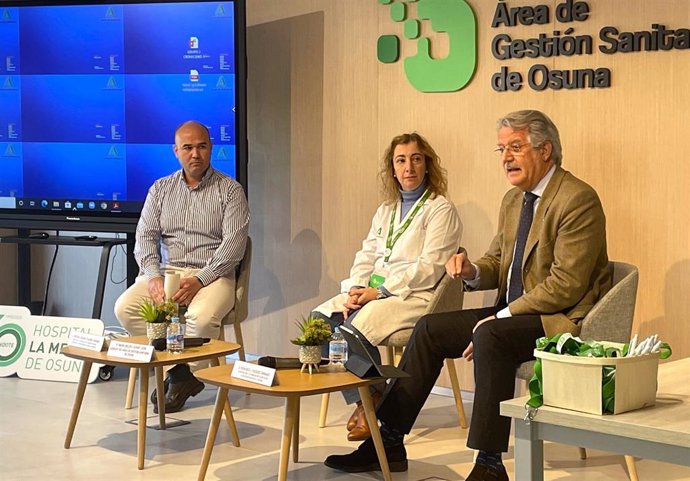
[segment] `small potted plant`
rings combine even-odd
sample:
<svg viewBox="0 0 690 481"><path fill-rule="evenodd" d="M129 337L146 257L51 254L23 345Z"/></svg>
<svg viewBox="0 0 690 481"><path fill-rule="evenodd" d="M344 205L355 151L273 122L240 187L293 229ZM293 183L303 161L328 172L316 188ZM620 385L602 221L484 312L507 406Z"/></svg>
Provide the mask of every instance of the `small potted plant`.
<svg viewBox="0 0 690 481"><path fill-rule="evenodd" d="M146 321L147 335L150 343L157 339L161 339L166 338L167 326L172 317L178 314L178 307L176 303L171 300L167 300L160 304L156 304L151 298L145 298L139 306L139 315Z"/></svg>
<svg viewBox="0 0 690 481"><path fill-rule="evenodd" d="M300 335L296 338L289 341L299 346L299 359L302 364L302 372L307 366L311 375L313 366L318 372L318 366L321 360L321 346L330 340L331 336L331 329L328 323L321 318L307 317L296 323L300 331Z"/></svg>

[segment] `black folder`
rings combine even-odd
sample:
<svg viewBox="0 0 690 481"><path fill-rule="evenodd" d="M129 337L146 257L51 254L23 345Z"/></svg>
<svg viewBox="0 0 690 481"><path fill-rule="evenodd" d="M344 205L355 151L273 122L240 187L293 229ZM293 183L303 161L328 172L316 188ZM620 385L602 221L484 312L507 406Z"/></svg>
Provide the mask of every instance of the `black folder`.
<svg viewBox="0 0 690 481"><path fill-rule="evenodd" d="M345 365L346 369L361 378L377 377L394 378L410 377L409 374L394 366L376 364L361 340L360 335L356 333L348 327L342 325L338 327L348 344L348 359Z"/></svg>

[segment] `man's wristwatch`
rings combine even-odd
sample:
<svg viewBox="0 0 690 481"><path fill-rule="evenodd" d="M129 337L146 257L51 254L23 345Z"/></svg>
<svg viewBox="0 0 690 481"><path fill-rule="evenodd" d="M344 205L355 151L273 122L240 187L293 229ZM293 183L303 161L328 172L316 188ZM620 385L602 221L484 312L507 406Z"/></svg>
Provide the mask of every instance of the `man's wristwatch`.
<svg viewBox="0 0 690 481"><path fill-rule="evenodd" d="M376 300L378 300L386 298L386 296L384 292L379 288L376 288L377 293L376 298Z"/></svg>

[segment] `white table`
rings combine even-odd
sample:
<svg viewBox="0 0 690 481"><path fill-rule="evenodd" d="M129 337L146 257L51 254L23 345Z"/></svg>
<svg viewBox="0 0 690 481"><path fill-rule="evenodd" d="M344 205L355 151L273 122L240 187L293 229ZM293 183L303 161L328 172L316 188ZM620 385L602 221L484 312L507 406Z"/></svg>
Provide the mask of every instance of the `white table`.
<svg viewBox="0 0 690 481"><path fill-rule="evenodd" d="M657 398L655 406L621 414L601 416L545 406L540 407L531 424L524 423L526 397L501 402L500 411L502 415L515 418L515 481L543 481L543 440L597 449L682 465L690 466L690 357L659 365Z"/></svg>

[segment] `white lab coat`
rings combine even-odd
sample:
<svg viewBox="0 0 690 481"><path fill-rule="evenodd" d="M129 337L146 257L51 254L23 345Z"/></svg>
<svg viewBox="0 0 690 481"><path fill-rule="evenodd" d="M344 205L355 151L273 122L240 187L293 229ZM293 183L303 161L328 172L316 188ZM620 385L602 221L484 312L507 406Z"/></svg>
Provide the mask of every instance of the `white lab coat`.
<svg viewBox="0 0 690 481"><path fill-rule="evenodd" d="M329 317L335 312L343 311L349 289L354 286L367 286L372 275L377 274L385 278L382 286L392 295L384 299L371 301L364 306L352 323L373 345L377 345L393 333L404 328L412 327L424 313L433 293L434 287L445 271L445 263L458 250L461 234L460 220L454 205L441 195L427 199L407 229L394 244L388 263L384 262L384 252L394 205L381 204L375 213L367 238L363 241L361 250L356 254L349 278L342 281L340 294L318 306L315 310ZM404 219L400 219L401 205L397 202L395 226L396 231L411 213L411 208Z"/></svg>

